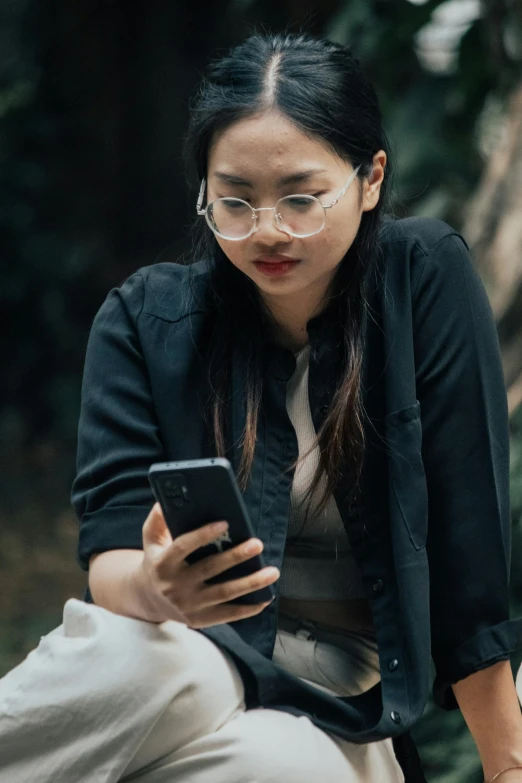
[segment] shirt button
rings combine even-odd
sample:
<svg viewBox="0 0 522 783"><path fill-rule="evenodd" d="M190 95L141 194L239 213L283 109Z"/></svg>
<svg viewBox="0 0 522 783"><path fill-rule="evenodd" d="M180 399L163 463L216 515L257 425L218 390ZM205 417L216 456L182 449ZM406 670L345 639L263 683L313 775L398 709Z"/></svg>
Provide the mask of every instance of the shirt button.
<svg viewBox="0 0 522 783"><path fill-rule="evenodd" d="M397 724L401 723L401 717L399 713L397 711L393 710L390 714L392 721Z"/></svg>
<svg viewBox="0 0 522 783"><path fill-rule="evenodd" d="M398 660L397 659L393 659L389 661L388 666L388 667L390 671L394 671L398 668L399 664Z"/></svg>
<svg viewBox="0 0 522 783"><path fill-rule="evenodd" d="M384 583L382 579L377 579L373 584L373 591L376 593L381 593L384 587Z"/></svg>

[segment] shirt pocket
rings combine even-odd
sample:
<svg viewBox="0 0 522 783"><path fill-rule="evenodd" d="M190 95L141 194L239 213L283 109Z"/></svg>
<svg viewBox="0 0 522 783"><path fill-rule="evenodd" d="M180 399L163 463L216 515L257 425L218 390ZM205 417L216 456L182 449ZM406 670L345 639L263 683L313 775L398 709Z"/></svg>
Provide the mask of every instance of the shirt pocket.
<svg viewBox="0 0 522 783"><path fill-rule="evenodd" d="M418 400L412 405L391 413L385 417L385 428L388 450L390 488L395 498L411 541L416 550L422 550L426 545L428 526L428 501L426 476L422 456L422 428L420 412L420 404Z"/></svg>

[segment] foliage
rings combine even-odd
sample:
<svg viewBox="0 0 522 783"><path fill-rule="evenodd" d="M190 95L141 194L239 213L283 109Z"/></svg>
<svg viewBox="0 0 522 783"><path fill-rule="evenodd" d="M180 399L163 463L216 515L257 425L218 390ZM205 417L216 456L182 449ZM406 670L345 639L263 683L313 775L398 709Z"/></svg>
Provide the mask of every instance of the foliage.
<svg viewBox="0 0 522 783"><path fill-rule="evenodd" d="M179 151L191 95L210 53L219 53L241 40L253 23L277 30L303 28L352 45L377 87L396 158L395 207L399 214L424 214L443 218L460 228L465 206L500 135L507 97L519 77L522 54L522 13L517 2L506 0L426 0L327 0L312 6L285 0L234 0L209 6L200 14L184 3L139 4L21 0L0 6L0 288L2 384L0 388L0 467L3 480L0 549L0 674L10 668L37 643L39 635L58 624L63 601L72 594L81 596L83 577L74 560L75 527L68 506L68 490L74 470L75 437L83 356L90 322L107 291L142 264L179 256L186 247L195 194L186 188ZM430 780L439 783L473 783L481 780L477 753L459 712L443 713L430 703L415 731ZM512 418L513 564L522 559L522 410ZM445 67L429 65L429 38L442 18L466 4L474 12L453 37ZM522 571L512 568L513 614L522 614Z"/></svg>

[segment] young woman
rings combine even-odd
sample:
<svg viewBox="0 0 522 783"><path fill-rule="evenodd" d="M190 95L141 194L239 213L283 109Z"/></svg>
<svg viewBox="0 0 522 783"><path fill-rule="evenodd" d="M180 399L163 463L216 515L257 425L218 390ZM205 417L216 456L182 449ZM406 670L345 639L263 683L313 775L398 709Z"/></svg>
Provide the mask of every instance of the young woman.
<svg viewBox="0 0 522 783"><path fill-rule="evenodd" d="M165 263L143 268L111 292L94 321L86 359L73 502L80 519L79 562L90 573L86 601L67 600L63 620L0 684L0 779L11 781L159 781L376 783L425 780L409 730L422 715L430 685L430 657L435 663L434 699L442 709L461 709L477 744L487 781L522 782L522 718L508 658L522 643L522 619L509 619L510 541L507 408L498 343L489 302L460 235L440 220L383 218L390 173L389 154L375 94L349 49L309 36L253 36L212 67L194 107L186 145L199 177L199 237L191 264ZM190 566L184 558L225 531L226 521L211 520L199 530L172 539L146 480L151 462L225 455L236 471L257 537ZM253 576L210 586L206 580L262 550L268 566ZM269 604L241 605L229 600L273 583L278 599Z"/></svg>

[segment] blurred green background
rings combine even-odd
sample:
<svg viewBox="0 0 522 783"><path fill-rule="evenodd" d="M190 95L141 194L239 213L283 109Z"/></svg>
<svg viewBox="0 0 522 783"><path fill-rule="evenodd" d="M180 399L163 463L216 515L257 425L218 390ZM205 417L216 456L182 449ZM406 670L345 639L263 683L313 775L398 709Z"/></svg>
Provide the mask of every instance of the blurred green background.
<svg viewBox="0 0 522 783"><path fill-rule="evenodd" d="M224 0L220 3L136 2L1 0L0 5L0 363L0 676L21 661L42 635L60 623L63 604L68 597L82 597L87 577L76 563L77 524L69 505L84 353L91 320L109 290L143 264L176 259L185 251L196 198L196 183L185 183L180 150L190 98L209 57L225 53L255 26L275 31L302 29L352 45L377 88L396 159L395 212L440 217L464 232L497 318L511 418L513 556L512 561L512 613L522 615L522 419L522 4L517 0L321 0ZM477 750L459 712L445 713L430 704L415 731L428 779L437 783L482 783ZM514 671L522 661L522 651L511 659Z"/></svg>

